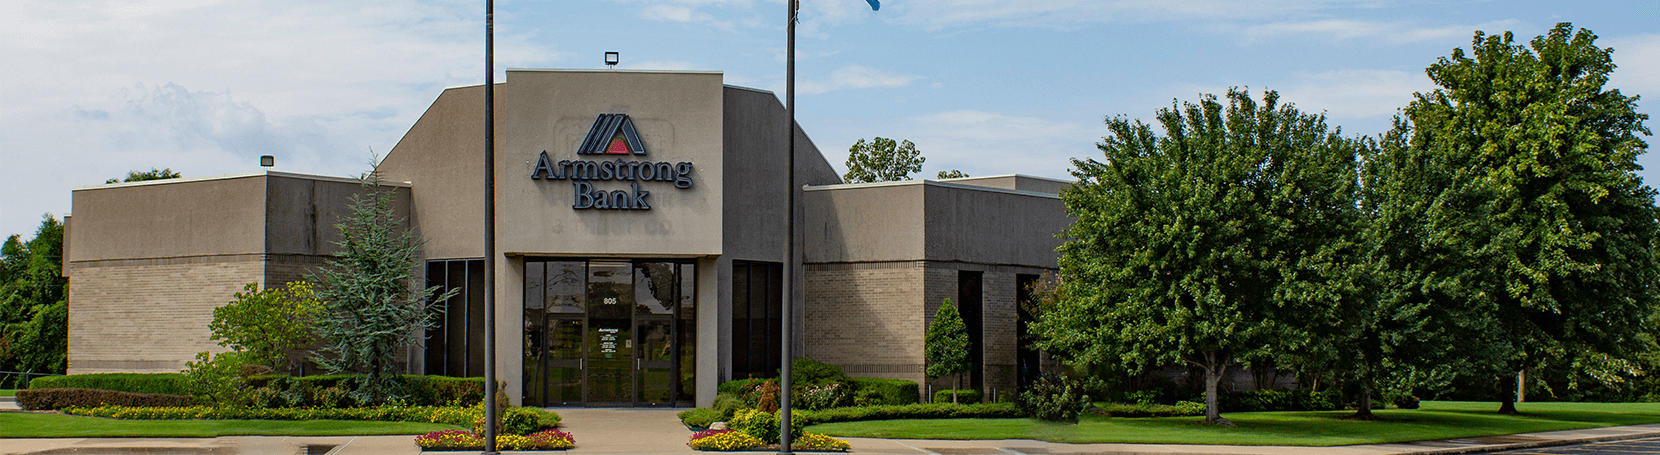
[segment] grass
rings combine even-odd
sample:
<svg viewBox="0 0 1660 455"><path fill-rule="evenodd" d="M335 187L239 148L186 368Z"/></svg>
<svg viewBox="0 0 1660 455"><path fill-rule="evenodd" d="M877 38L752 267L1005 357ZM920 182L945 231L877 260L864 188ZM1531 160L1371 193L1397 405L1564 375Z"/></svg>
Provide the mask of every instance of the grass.
<svg viewBox="0 0 1660 455"><path fill-rule="evenodd" d="M0 397L11 397L15 396L16 390L14 389L0 389Z"/></svg>
<svg viewBox="0 0 1660 455"><path fill-rule="evenodd" d="M1518 403L1522 416L1497 415L1497 402L1424 402L1420 410L1392 410L1374 411L1385 420L1373 421L1343 419L1354 411L1227 413L1222 415L1239 426L1225 429L1201 425L1202 417L1116 418L1083 415L1078 425L1045 422L1032 419L959 419L841 422L811 426L810 431L841 437L940 439L1031 439L1068 443L1136 443L1324 446L1385 443L1471 437L1640 424L1660 422L1660 403Z"/></svg>
<svg viewBox="0 0 1660 455"><path fill-rule="evenodd" d="M210 437L244 435L330 436L387 435L414 435L460 427L431 423L323 420L305 421L246 420L124 420L39 413L17 412L0 412L0 438L119 437Z"/></svg>

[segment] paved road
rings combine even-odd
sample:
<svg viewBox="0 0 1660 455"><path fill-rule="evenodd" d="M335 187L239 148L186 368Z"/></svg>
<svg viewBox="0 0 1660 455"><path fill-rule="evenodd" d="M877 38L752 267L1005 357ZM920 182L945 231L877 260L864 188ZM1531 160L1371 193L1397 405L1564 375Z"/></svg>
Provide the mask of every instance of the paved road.
<svg viewBox="0 0 1660 455"><path fill-rule="evenodd" d="M1646 454L1660 454L1660 438L1642 439L1573 445L1494 452L1494 454L1517 455L1623 455Z"/></svg>

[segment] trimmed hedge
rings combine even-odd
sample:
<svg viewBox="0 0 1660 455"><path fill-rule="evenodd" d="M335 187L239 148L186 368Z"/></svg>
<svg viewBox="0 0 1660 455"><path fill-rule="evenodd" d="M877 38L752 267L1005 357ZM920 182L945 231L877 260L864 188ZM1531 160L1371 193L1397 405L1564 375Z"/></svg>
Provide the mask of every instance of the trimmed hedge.
<svg viewBox="0 0 1660 455"><path fill-rule="evenodd" d="M400 384L394 393L401 394L410 406L471 406L482 402L484 395L484 379L479 377L461 378L433 375L401 375L398 379ZM311 391L333 388L349 391L358 389L358 382L362 376L353 374L342 374L295 377L283 374L248 376L247 384L251 390L264 388L279 391ZM298 395L314 395L314 393L302 393Z"/></svg>
<svg viewBox="0 0 1660 455"><path fill-rule="evenodd" d="M1202 403L1184 401L1173 405L1165 405L1149 403L1126 404L1120 403L1108 403L1104 406L1088 408L1088 411L1093 414L1110 417L1141 418L1156 417L1176 417L1204 415L1205 409Z"/></svg>
<svg viewBox="0 0 1660 455"><path fill-rule="evenodd" d="M462 407L408 406L385 406L369 408L234 408L203 406L172 407L112 406L92 407L66 407L62 409L65 414L122 419L178 420L189 419L221 420L332 420L399 421L441 423L471 428L483 419L483 406ZM536 408L513 407L505 409L502 417L509 430L528 432L558 426L562 418L556 413Z"/></svg>
<svg viewBox="0 0 1660 455"><path fill-rule="evenodd" d="M889 405L842 408L814 411L792 411L792 423L799 421L806 425L848 421L907 419L985 418L1014 418L1023 417L1012 403L988 403L965 405L946 403L930 403L932 404Z"/></svg>
<svg viewBox="0 0 1660 455"><path fill-rule="evenodd" d="M94 407L108 405L123 406L170 407L181 407L194 405L194 398L187 395L134 393L121 391L77 388L44 388L38 389L17 390L16 394L17 402L23 410L55 410L68 407Z"/></svg>
<svg viewBox="0 0 1660 455"><path fill-rule="evenodd" d="M30 389L66 388L108 390L144 394L189 395L189 387L184 373L100 373L57 376L46 376L33 379L29 384Z"/></svg>
<svg viewBox="0 0 1660 455"><path fill-rule="evenodd" d="M894 379L854 377L850 379L854 387L855 405L862 406L892 406L916 404L920 402L921 393L918 384L914 381Z"/></svg>
<svg viewBox="0 0 1660 455"><path fill-rule="evenodd" d="M979 390L957 389L956 394L957 399L955 403L962 404L973 404L983 402L983 392ZM934 391L932 402L937 403L953 403L952 396L953 390L948 389Z"/></svg>

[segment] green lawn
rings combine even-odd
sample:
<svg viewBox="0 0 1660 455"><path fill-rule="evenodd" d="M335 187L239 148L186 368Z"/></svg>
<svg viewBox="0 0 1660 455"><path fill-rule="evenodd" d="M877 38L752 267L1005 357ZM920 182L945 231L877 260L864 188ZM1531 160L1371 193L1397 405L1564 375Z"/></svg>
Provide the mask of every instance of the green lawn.
<svg viewBox="0 0 1660 455"><path fill-rule="evenodd" d="M1497 415L1497 402L1423 402L1423 409L1375 411L1383 421L1366 421L1342 419L1353 411L1303 412L1223 413L1237 428L1216 428L1198 424L1200 417L1147 418L1111 418L1085 415L1078 425L1044 422L1031 419L960 419L841 422L811 426L807 430L842 437L942 439L1032 439L1070 443L1151 443L1323 446L1384 443L1523 433L1649 423L1660 423L1660 403L1518 403L1522 416Z"/></svg>
<svg viewBox="0 0 1660 455"><path fill-rule="evenodd" d="M0 389L0 397L11 397L15 396L16 390L14 389Z"/></svg>
<svg viewBox="0 0 1660 455"><path fill-rule="evenodd" d="M209 437L239 435L284 435L293 436L378 435L423 434L433 431L460 428L455 426L429 423L327 420L303 421L255 420L126 420L20 412L0 412L0 438L113 437Z"/></svg>

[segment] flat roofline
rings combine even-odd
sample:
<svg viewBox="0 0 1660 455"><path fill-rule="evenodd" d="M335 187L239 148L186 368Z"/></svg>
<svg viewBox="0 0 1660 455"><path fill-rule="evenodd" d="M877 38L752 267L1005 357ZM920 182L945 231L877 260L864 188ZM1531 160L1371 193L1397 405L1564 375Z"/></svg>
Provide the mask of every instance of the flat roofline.
<svg viewBox="0 0 1660 455"><path fill-rule="evenodd" d="M756 88L740 86L728 84L723 84L724 87L729 88L749 91L767 94L776 96L776 93L769 90L760 89Z"/></svg>
<svg viewBox="0 0 1660 455"><path fill-rule="evenodd" d="M862 183L851 183L811 186L805 186L802 191L831 191L895 187L919 185L928 186L934 186L957 189L980 191L1055 199L1059 199L1059 195L1050 193L989 187L973 185L952 183L933 180L906 180L897 181Z"/></svg>
<svg viewBox="0 0 1660 455"><path fill-rule="evenodd" d="M1028 179L1041 180L1065 184L1073 184L1078 182L1075 180L1068 180L1022 174L1002 174L1004 175L982 176L978 176L944 179L937 179L934 181L965 181L985 179L990 179L1014 177Z"/></svg>
<svg viewBox="0 0 1660 455"><path fill-rule="evenodd" d="M692 74L715 75L724 75L723 71L701 70L652 70L630 69L560 69L538 68L509 68L505 71L512 72L550 72L573 73L624 73L647 74Z"/></svg>
<svg viewBox="0 0 1660 455"><path fill-rule="evenodd" d="M269 170L264 170L255 172L194 177L188 177L130 182L122 182L72 187L72 191L107 189L156 185L176 184L206 181L259 177L278 177L357 184L362 182L354 178L316 175ZM407 182L390 182L382 181L382 185L394 187L408 188L412 186Z"/></svg>

